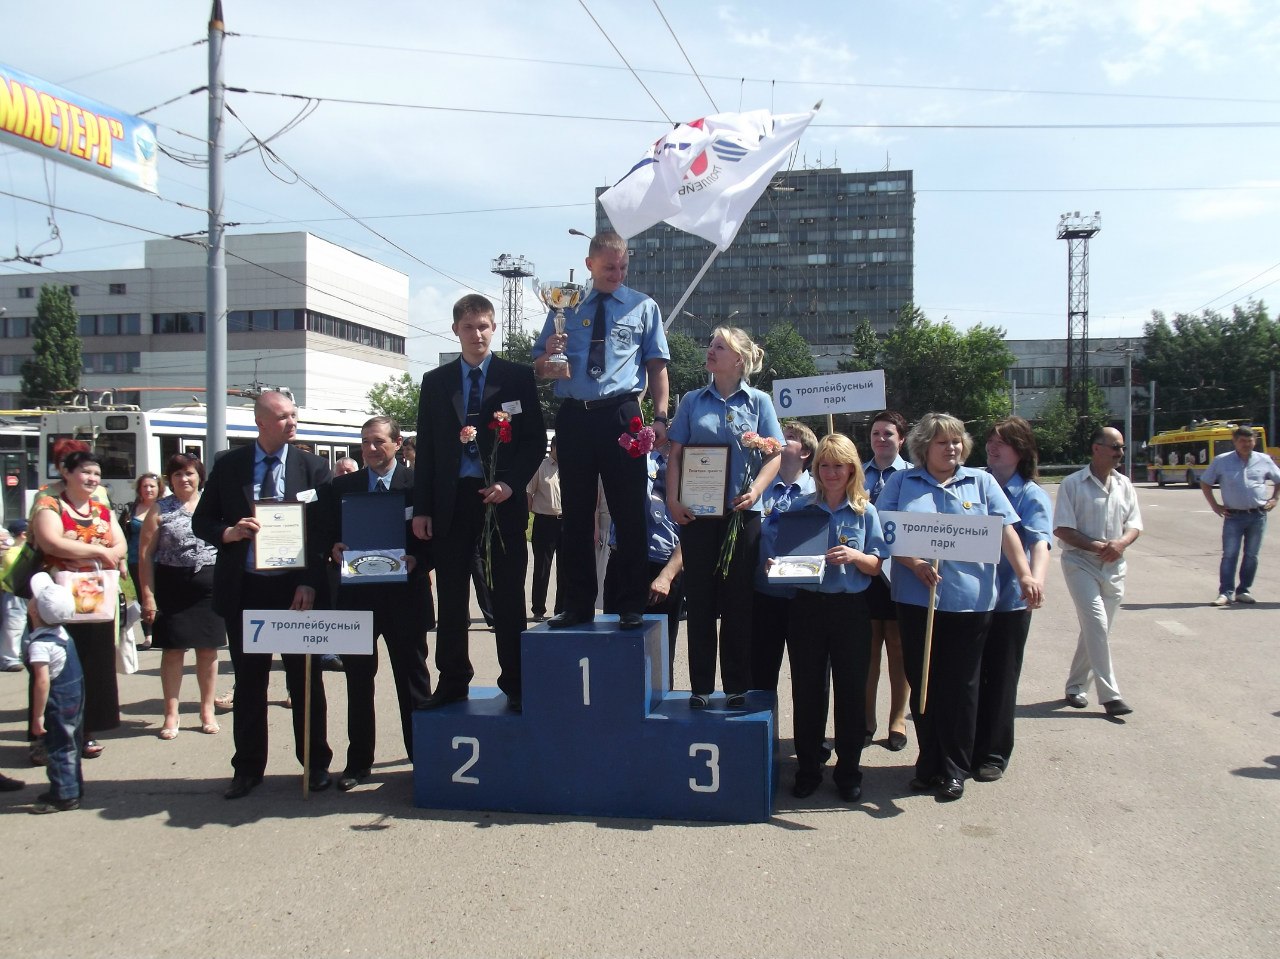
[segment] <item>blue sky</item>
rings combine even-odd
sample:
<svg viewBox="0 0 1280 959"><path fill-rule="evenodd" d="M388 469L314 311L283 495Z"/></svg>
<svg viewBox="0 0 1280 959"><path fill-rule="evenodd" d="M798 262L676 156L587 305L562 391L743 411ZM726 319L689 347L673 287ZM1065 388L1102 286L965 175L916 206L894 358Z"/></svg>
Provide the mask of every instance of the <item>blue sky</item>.
<svg viewBox="0 0 1280 959"><path fill-rule="evenodd" d="M1102 211L1102 231L1091 245L1091 333L1136 336L1151 313L1223 308L1251 294L1272 302L1280 283L1280 82L1280 6L1260 0L923 0L919 2L703 3L546 0L460 4L412 2L273 4L226 0L226 81L259 93L230 93L229 145L276 134L292 120L309 97L319 105L270 145L315 190L252 150L227 165L225 213L235 232L308 230L408 273L416 372L448 348L448 306L468 287L499 296L490 260L503 253L525 255L545 278L562 278L586 253L568 228L591 229L593 188L618 179L672 120L758 107L797 113L821 99L825 106L801 142L797 165L913 169L917 186L915 300L934 319L1001 325L1012 339L1064 336L1067 245L1054 237L1060 213ZM206 123L205 85L208 2L133 0L112 10L80 0L61 0L54 9L26 3L6 11L0 61L135 113L177 99L149 113L163 146L199 153ZM140 265L145 238L204 230L204 194L205 172L162 156L160 200L0 147L0 192L0 219L0 257L53 251L44 200L117 223L65 211L55 214L63 251L42 261L51 270ZM4 263L0 270L42 272L24 264Z"/></svg>

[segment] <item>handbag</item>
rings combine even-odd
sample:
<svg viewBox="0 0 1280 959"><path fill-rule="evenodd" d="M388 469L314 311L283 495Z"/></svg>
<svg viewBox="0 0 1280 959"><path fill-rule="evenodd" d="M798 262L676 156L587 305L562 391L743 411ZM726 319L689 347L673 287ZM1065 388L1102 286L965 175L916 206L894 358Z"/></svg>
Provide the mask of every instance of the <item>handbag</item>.
<svg viewBox="0 0 1280 959"><path fill-rule="evenodd" d="M31 599L30 581L33 576L42 569L44 564L42 552L28 540L23 545L17 557L6 573L2 586L5 591L24 599Z"/></svg>
<svg viewBox="0 0 1280 959"><path fill-rule="evenodd" d="M60 571L55 574L53 581L70 589L74 602L76 612L67 623L114 622L117 615L119 588L119 570L98 568L86 571Z"/></svg>
<svg viewBox="0 0 1280 959"><path fill-rule="evenodd" d="M134 630L137 620L130 621L130 616L121 616L119 638L116 648L116 671L122 675L130 675L138 671L139 667L138 652ZM131 603L131 607L137 607L137 603Z"/></svg>

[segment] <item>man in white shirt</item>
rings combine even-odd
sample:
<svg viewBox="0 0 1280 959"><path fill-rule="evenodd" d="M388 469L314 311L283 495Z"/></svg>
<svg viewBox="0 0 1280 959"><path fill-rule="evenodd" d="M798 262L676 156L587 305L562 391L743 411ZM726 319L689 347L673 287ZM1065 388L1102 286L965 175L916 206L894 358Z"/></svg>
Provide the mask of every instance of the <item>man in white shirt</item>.
<svg viewBox="0 0 1280 959"><path fill-rule="evenodd" d="M1066 703L1078 709L1088 705L1085 691L1092 676L1095 682L1098 698L1110 717L1124 716L1134 711L1120 696L1111 661L1109 638L1124 594L1125 551L1140 535L1143 525L1134 487L1127 477L1116 471L1126 449L1121 432L1109 427L1097 431L1091 441L1091 463L1065 479L1060 486L1055 506L1053 525L1061 547L1064 579L1077 611L1080 629L1077 647L1066 686Z"/></svg>
<svg viewBox="0 0 1280 959"><path fill-rule="evenodd" d="M1280 491L1280 469L1270 456L1255 451L1256 438L1252 428L1241 426L1232 431L1234 451L1216 456L1201 478L1201 490L1214 512L1223 519L1223 554L1220 566L1218 595L1212 606L1225 607L1234 599L1237 603L1252 604L1256 602L1250 591L1257 570L1259 553L1267 522L1267 514L1275 507ZM1218 503L1213 492L1215 482L1221 487L1222 505ZM1267 480L1273 484L1269 496L1266 487ZM1244 555L1243 561L1239 563L1242 543ZM1236 577L1239 562L1238 585Z"/></svg>

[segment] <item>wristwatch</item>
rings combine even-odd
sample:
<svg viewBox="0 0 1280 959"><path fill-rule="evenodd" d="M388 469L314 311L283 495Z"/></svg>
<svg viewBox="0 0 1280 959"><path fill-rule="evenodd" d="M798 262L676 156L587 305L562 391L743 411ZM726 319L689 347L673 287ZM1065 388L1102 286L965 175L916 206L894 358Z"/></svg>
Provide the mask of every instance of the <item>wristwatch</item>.
<svg viewBox="0 0 1280 959"><path fill-rule="evenodd" d="M656 415L652 418L654 423L662 423L664 426L669 424L669 418L665 415Z"/></svg>

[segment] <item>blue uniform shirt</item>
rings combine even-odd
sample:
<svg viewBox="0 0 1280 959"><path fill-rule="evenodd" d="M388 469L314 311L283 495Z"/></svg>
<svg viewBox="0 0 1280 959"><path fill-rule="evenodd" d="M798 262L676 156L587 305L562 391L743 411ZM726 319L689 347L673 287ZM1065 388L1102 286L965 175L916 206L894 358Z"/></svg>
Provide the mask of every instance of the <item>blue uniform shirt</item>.
<svg viewBox="0 0 1280 959"><path fill-rule="evenodd" d="M787 510L793 501L806 494L814 492L815 484L811 473L806 470L800 473L795 483L788 484L779 477L761 499L762 515L759 555L760 559L754 581L754 588L763 594L782 598L789 598L794 595L794 587L785 587L770 583L765 572L765 561L774 555L774 544L777 529L776 516Z"/></svg>
<svg viewBox="0 0 1280 959"><path fill-rule="evenodd" d="M1029 566L1033 546L1040 542L1046 542L1052 549L1052 507L1048 496L1040 486L1032 481L1025 480L1016 472L1003 489L1020 519L1015 528L1023 547ZM995 610L1001 612L1026 609L1026 603L1021 594L1021 589L1009 560L1002 553L997 572L997 598Z"/></svg>
<svg viewBox="0 0 1280 959"><path fill-rule="evenodd" d="M742 434L752 432L784 442L783 433L770 397L761 391L751 387L743 380L729 397L721 397L714 384L692 391L685 396L670 427L669 434L671 440L682 445L729 445L730 473L725 503L726 511L738 495L747 471L747 451L741 444ZM758 500L751 510L760 512L762 503Z"/></svg>
<svg viewBox="0 0 1280 959"><path fill-rule="evenodd" d="M253 492L255 500L261 500L261 491L267 471L266 453L261 446L255 443L255 453L253 477ZM286 444L273 454L278 460L272 471L275 481L276 501L284 501L285 465L290 447ZM245 570L260 575L278 575L284 572L275 570L261 571L256 570L255 540L250 539L246 555Z"/></svg>
<svg viewBox="0 0 1280 959"><path fill-rule="evenodd" d="M869 460L863 465L864 473L864 488L869 494L873 504L877 503L880 494L893 473L912 468L912 464L898 455L890 466L882 470L877 466L874 457Z"/></svg>
<svg viewBox="0 0 1280 959"><path fill-rule="evenodd" d="M961 466L950 484L944 487L923 467L893 473L877 503L878 510L960 515L994 515L1002 517L1004 526L1016 523L1019 517L995 479L985 471ZM952 612L990 611L995 607L997 563L980 563L945 560L940 565L941 580L937 589L937 609ZM893 599L897 602L928 607L930 590L911 572L895 565L891 581Z"/></svg>
<svg viewBox="0 0 1280 959"><path fill-rule="evenodd" d="M815 510L829 514L827 549L840 545L846 545L858 551L883 558L890 553L884 540L876 508L869 503L862 514L858 514L847 499L838 507L833 510L817 492L802 497L791 503L788 512ZM799 584L796 589L826 593L857 593L866 590L872 579L852 564L826 565L822 580L819 584Z"/></svg>
<svg viewBox="0 0 1280 959"><path fill-rule="evenodd" d="M1209 467L1201 476L1201 482L1211 485L1215 482L1219 484L1224 507L1231 510L1250 510L1262 507L1269 499L1265 484L1268 479L1280 484L1280 470L1270 456L1254 450L1246 462L1233 450L1215 457Z"/></svg>
<svg viewBox="0 0 1280 959"><path fill-rule="evenodd" d="M585 401L638 392L647 384L646 362L652 359L670 360L670 354L658 306L649 296L621 285L613 294L604 294L594 289L576 308L565 310L565 331L568 337L565 354L569 362L571 378L555 382L555 395ZM590 377L587 372L597 299L607 296L604 374L598 379ZM555 334L554 318L555 311L551 311L531 352L534 360L545 354L547 338Z"/></svg>
<svg viewBox="0 0 1280 959"><path fill-rule="evenodd" d="M368 472L368 491L373 492L377 489L380 482L384 482L388 491L393 478L398 464L393 457L389 470L384 476L380 476L371 469Z"/></svg>

